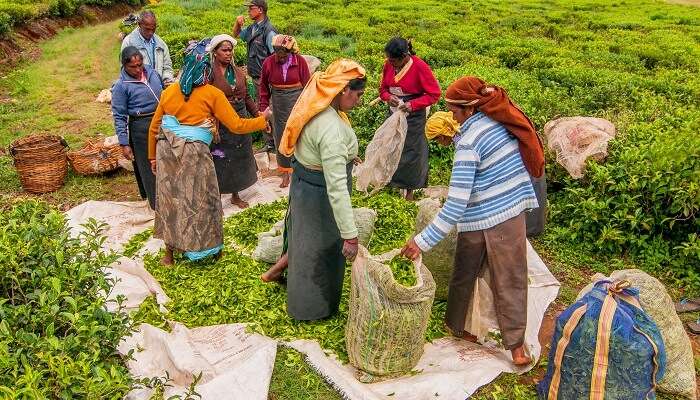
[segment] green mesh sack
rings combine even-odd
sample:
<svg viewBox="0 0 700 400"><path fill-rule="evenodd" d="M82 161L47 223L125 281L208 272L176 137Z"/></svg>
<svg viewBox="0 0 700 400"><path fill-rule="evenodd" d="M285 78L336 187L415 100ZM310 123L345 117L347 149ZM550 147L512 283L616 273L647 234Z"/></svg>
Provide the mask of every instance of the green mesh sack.
<svg viewBox="0 0 700 400"><path fill-rule="evenodd" d="M423 253L423 262L430 271L435 280L436 286L435 300L439 300L443 301L447 300L449 284L453 268L457 239L457 235L456 228L453 228L444 239L429 251ZM431 223L441 208L441 204L438 200L430 198L426 198L418 202L418 206L419 210L416 219L416 233L421 232L425 227Z"/></svg>
<svg viewBox="0 0 700 400"><path fill-rule="evenodd" d="M422 263L420 257L414 263L417 280L415 286L407 287L396 282L391 269L385 264L397 255L400 250L395 250L378 257L370 256L365 247L361 246L351 269L351 287L348 320L346 326L346 347L350 363L359 370L358 378L361 382L370 383L403 375L410 372L418 362L423 353L424 340L435 292L435 283L430 272Z"/></svg>

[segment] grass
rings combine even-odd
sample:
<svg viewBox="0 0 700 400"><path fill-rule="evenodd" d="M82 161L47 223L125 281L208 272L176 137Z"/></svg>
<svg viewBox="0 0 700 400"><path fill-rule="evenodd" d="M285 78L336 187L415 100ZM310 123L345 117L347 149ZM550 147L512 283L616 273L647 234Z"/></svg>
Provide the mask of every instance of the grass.
<svg viewBox="0 0 700 400"><path fill-rule="evenodd" d="M42 57L39 62L24 65L0 79L0 147L5 149L14 140L25 135L45 133L61 135L66 139L72 149L78 149L87 138L112 136L114 132L109 104L95 103L95 98L102 89L109 88L119 73L118 53L120 44L116 36L118 22L113 22L79 29L66 29L52 39L41 44ZM132 174L124 172L117 172L103 176L87 177L76 175L71 171L63 188L56 192L38 196L61 209L66 209L88 200L111 199L138 200L138 192ZM10 157L0 151L0 200L30 195L24 194ZM86 52L80 43L91 43Z"/></svg>

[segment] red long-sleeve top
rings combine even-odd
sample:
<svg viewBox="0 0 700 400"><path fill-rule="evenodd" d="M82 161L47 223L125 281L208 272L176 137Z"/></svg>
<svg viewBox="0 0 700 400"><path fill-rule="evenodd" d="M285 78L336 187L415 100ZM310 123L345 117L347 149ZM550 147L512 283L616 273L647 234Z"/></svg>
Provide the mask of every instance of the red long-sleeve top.
<svg viewBox="0 0 700 400"><path fill-rule="evenodd" d="M416 56L411 56L413 63L411 67L404 77L397 83L393 82L397 72L391 64L385 62L383 69L383 75L380 87L380 98L384 101L388 101L392 95L390 88L399 88L404 95L421 95L409 102L413 111L420 110L437 103L441 95L441 89L430 67L422 60Z"/></svg>
<svg viewBox="0 0 700 400"><path fill-rule="evenodd" d="M274 54L265 59L262 66L259 99L259 108L262 113L268 108L270 100L270 85L283 86L288 86L298 84L304 87L310 78L310 74L307 62L304 57L298 54L291 54L292 60L287 72L286 79L284 80L282 67L284 63L279 63Z"/></svg>

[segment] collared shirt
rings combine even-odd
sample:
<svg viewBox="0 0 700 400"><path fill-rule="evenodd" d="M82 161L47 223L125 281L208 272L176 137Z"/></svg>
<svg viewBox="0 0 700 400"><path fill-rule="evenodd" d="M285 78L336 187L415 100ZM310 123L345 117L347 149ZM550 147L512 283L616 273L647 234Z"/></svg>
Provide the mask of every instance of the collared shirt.
<svg viewBox="0 0 700 400"><path fill-rule="evenodd" d="M142 35L139 28L139 37L142 41L147 51L147 54L149 58L149 60L148 64L154 66L155 64L155 56L156 42L153 36L149 39L151 40L146 40Z"/></svg>

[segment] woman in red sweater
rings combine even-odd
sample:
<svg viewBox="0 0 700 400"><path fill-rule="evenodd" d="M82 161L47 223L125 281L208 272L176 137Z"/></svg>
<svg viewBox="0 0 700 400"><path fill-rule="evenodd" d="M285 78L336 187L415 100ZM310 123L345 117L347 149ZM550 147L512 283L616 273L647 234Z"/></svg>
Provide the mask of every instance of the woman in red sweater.
<svg viewBox="0 0 700 400"><path fill-rule="evenodd" d="M299 49L295 39L291 36L285 35L275 35L272 40L274 54L265 59L262 68L260 90L260 111L264 111L271 105L273 112L273 122L272 127L276 150L278 170L282 177L281 187L287 187L290 181L291 165L290 158L282 155L279 150L281 138L291 111L302 90L310 78L310 72L305 59L299 53Z"/></svg>
<svg viewBox="0 0 700 400"><path fill-rule="evenodd" d="M400 37L395 37L390 40L385 47L386 60L383 70L383 75L380 87L380 98L393 108L397 107L408 113L408 130L398 167L390 182L389 186L406 190L406 199L413 200L413 190L426 187L428 181L429 159L428 145L425 135L425 128L427 112L430 106L437 103L441 94L441 89L430 67L414 53L410 42Z"/></svg>

